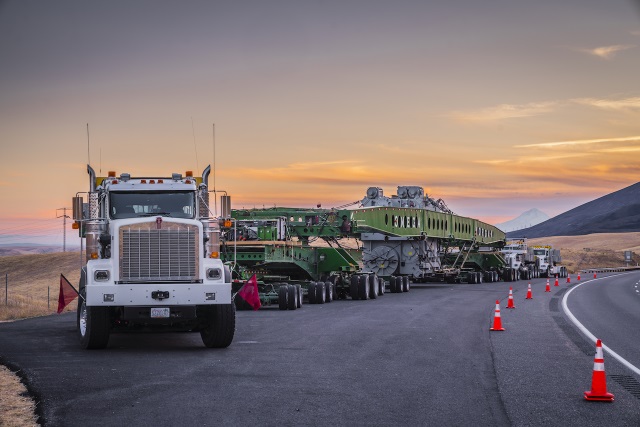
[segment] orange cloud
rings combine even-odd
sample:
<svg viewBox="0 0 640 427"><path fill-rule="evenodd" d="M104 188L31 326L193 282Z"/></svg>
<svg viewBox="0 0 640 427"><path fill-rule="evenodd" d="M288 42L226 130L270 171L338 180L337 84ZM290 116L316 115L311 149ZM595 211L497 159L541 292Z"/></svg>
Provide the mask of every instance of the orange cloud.
<svg viewBox="0 0 640 427"><path fill-rule="evenodd" d="M635 47L635 45L614 45L610 46L606 46L598 47L591 49L579 49L579 51L604 59L610 59L614 57L618 52L625 50L630 49Z"/></svg>

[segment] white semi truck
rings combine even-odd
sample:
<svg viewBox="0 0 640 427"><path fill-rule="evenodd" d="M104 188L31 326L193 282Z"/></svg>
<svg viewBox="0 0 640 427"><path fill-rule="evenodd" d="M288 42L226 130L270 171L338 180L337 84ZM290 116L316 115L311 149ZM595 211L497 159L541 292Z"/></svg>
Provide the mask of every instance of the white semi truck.
<svg viewBox="0 0 640 427"><path fill-rule="evenodd" d="M540 277L542 272L539 261L529 253L526 238L509 238L501 251L506 261L506 266L504 270L503 277L504 281L525 280Z"/></svg>
<svg viewBox="0 0 640 427"><path fill-rule="evenodd" d="M212 217L209 207L208 179L210 168L206 168L201 178L194 178L191 172L163 177L133 178L127 172L117 176L115 172L109 172L107 177L97 177L93 169L87 165L90 181L89 193L77 193L73 200L74 219L86 241L86 264L81 271L77 317L77 326L80 343L83 348L106 348L111 332L158 330L199 332L206 347L223 348L231 345L235 330L235 306L232 302L230 273L219 258L219 232L218 219ZM84 203L83 194L87 194L88 203Z"/></svg>
<svg viewBox="0 0 640 427"><path fill-rule="evenodd" d="M559 265L562 261L559 249L553 249L553 245L532 245L528 247L528 255L533 258L540 268L541 274L544 277L555 277L566 278L568 274L568 270L565 266Z"/></svg>

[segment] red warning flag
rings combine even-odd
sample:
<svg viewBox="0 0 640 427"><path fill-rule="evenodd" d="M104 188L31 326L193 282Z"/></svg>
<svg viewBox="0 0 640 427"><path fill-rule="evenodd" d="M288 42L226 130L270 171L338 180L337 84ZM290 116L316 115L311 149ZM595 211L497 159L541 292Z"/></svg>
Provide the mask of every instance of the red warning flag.
<svg viewBox="0 0 640 427"><path fill-rule="evenodd" d="M59 293L58 306L57 313L60 314L68 304L69 304L78 296L78 292L76 290L65 277L61 273L60 280L60 286Z"/></svg>
<svg viewBox="0 0 640 427"><path fill-rule="evenodd" d="M256 276L255 273L243 286L238 292L237 295L244 299L249 305L251 305L254 311L258 310L261 306Z"/></svg>

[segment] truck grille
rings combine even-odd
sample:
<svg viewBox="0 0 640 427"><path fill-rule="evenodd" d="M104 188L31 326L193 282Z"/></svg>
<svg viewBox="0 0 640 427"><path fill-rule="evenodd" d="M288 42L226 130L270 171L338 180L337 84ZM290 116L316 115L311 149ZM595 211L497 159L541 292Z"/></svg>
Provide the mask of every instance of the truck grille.
<svg viewBox="0 0 640 427"><path fill-rule="evenodd" d="M171 223L164 221L162 229L156 229L156 223L146 223L124 226L120 227L120 282L197 281L199 269L199 242L197 225Z"/></svg>

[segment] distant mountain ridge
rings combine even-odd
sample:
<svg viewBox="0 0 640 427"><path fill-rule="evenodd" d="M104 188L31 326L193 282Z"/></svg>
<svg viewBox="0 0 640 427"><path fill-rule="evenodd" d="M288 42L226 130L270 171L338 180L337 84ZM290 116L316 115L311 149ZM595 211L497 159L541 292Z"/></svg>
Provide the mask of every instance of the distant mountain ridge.
<svg viewBox="0 0 640 427"><path fill-rule="evenodd" d="M510 237L527 237L532 238L554 236L571 236L598 233L615 233L640 231L640 182L632 185L579 206L535 226L506 233Z"/></svg>
<svg viewBox="0 0 640 427"><path fill-rule="evenodd" d="M534 226L547 220L550 218L547 214L541 211L536 208L532 208L513 219L499 224L495 224L495 226L504 231L507 232L518 230Z"/></svg>

